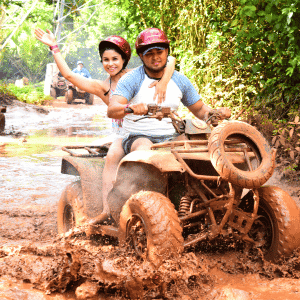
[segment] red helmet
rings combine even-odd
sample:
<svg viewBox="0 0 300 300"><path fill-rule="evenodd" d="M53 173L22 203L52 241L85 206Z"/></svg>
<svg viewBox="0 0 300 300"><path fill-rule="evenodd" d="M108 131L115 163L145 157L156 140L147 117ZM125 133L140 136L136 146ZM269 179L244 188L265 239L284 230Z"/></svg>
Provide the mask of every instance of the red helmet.
<svg viewBox="0 0 300 300"><path fill-rule="evenodd" d="M150 28L143 30L138 36L135 45L135 46L137 53L141 53L141 48L143 48L146 46L154 44L166 44L168 48L170 43L165 33L161 30L157 28Z"/></svg>
<svg viewBox="0 0 300 300"><path fill-rule="evenodd" d="M128 42L123 38L119 36L113 35L108 37L104 40L100 41L99 46L99 53L101 58L102 58L103 50L104 48L108 47L112 44L113 44L123 53L125 60L123 67L124 68L126 67L131 57L131 48Z"/></svg>

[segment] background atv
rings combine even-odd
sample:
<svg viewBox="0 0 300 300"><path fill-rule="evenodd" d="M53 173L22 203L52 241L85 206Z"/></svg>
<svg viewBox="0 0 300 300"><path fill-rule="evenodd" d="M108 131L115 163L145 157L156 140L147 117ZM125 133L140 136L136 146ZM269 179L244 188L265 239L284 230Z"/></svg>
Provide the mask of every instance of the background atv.
<svg viewBox="0 0 300 300"><path fill-rule="evenodd" d="M58 97L62 96L66 96L65 95L67 88L67 82L65 78L59 73L57 73L57 74L53 76L52 82L50 88L50 96L54 98L55 99Z"/></svg>
<svg viewBox="0 0 300 300"><path fill-rule="evenodd" d="M67 104L71 104L75 99L85 99L86 103L86 104L93 105L94 101L94 95L86 92L73 85L73 84L69 82L68 84L68 88L65 95L66 100Z"/></svg>
<svg viewBox="0 0 300 300"><path fill-rule="evenodd" d="M6 107L2 106L0 106L0 132L4 131L5 125L5 117L4 113L6 112Z"/></svg>
<svg viewBox="0 0 300 300"><path fill-rule="evenodd" d="M152 145L152 150L132 152L123 158L119 166L116 181L108 197L112 218L110 225L100 225L93 232L117 237L121 243L127 241L134 249L137 255L149 260L157 266L170 255L176 255L184 250L201 242L205 243L218 237L229 237L238 241L243 241L251 246L260 248L266 259L274 261L283 255L290 255L300 244L299 210L290 195L276 186L262 186L272 175L275 164L275 153L261 134L249 124L238 121L223 121L213 129L206 122L198 120L181 120L167 107L149 106L148 117L162 118L170 117L175 128L180 134L180 140ZM102 174L107 147L67 147L63 148L72 155L62 158L62 173L78 176L80 179L66 187L59 202L58 213L58 232L64 233L75 227L83 225L91 218L95 217L102 212ZM214 111L209 118L209 122L217 123L219 115ZM79 154L76 149L85 149L89 154Z"/></svg>

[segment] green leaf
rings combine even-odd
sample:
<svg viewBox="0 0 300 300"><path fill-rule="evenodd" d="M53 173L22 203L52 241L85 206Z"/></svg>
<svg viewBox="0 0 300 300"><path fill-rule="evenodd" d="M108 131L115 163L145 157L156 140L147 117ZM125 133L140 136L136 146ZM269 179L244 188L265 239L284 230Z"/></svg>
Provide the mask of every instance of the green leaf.
<svg viewBox="0 0 300 300"><path fill-rule="evenodd" d="M256 73L260 70L261 66L260 64L256 64L252 66L252 70L255 74Z"/></svg>
<svg viewBox="0 0 300 300"><path fill-rule="evenodd" d="M266 20L269 24L272 20L272 14L267 14L266 16Z"/></svg>

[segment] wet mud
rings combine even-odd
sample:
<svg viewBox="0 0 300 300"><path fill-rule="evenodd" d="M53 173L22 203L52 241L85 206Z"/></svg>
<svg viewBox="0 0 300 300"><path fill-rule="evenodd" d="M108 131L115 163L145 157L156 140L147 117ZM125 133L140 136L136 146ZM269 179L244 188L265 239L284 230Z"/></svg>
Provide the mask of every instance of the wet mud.
<svg viewBox="0 0 300 300"><path fill-rule="evenodd" d="M61 193L67 184L73 181L76 177L60 174L61 157L65 155L60 146L92 143L97 139L110 133L110 124L105 115L105 106L99 100L93 107L80 104L66 106L60 100L50 106L37 107L16 103L7 108L5 131L0 137L0 299L124 299L216 299L220 300L261 299L300 299L300 249L295 251L290 257L279 261L275 264L265 261L260 250L248 250L244 246L231 241L217 241L209 245L204 243L188 250L179 257L167 259L157 268L147 262L140 260L128 247L121 247L111 238L94 235L88 237L82 234L65 237L58 235L56 219L57 203ZM267 183L281 187L289 193L298 205L300 205L300 187L298 182L288 182L281 179L281 174L277 171Z"/></svg>

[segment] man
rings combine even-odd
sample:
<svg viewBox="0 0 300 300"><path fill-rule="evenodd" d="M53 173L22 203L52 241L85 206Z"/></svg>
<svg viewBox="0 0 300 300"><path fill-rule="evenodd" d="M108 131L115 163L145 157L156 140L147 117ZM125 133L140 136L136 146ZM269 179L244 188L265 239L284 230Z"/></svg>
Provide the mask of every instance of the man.
<svg viewBox="0 0 300 300"><path fill-rule="evenodd" d="M125 155L132 151L149 149L153 143L169 140L175 137L176 133L174 127L169 119L164 119L160 121L156 119L144 119L137 122L134 122L139 116L147 113L147 104L153 103L153 92L148 87L151 82L162 77L167 60L169 49L169 42L164 32L156 28L149 28L140 33L135 44L136 50L144 65L139 67L120 79L111 101L108 107L108 116L111 118L124 118L123 128L127 132L128 136L123 140L122 145ZM177 109L181 101L197 118L204 119L212 109L202 102L199 95L189 80L183 75L175 71L168 85L164 106L169 106L174 109ZM219 112L223 118L231 117L229 108L219 108ZM126 115L125 110L126 106L133 110L133 114Z"/></svg>
<svg viewBox="0 0 300 300"><path fill-rule="evenodd" d="M147 104L153 104L153 100L154 90L148 87L154 80L158 80L162 77L164 73L169 51L169 42L164 32L156 28L150 28L141 32L138 37L135 46L138 54L143 62L143 66L137 68L123 76L119 81L116 89L108 106L107 117L118 119L124 118L123 128L127 134L125 138L118 140L114 143L107 156L105 166L103 173L103 213L89 222L92 225L104 222L109 215L109 207L107 201L108 192L112 189L115 179L119 162L124 156L130 152L138 150L150 150L151 144L173 139L178 136L169 118L160 120L146 118L136 122L134 121L148 112ZM167 87L166 96L162 105L177 109L181 101L198 119L205 119L212 109L206 105L200 100L200 96L191 83L185 76L175 71ZM219 112L223 118L231 117L229 108L219 108ZM126 114L124 109L128 107L133 110L133 114Z"/></svg>
<svg viewBox="0 0 300 300"><path fill-rule="evenodd" d="M91 76L89 72L85 67L84 69L83 63L82 61L78 61L77 64L77 68L73 69L73 72L78 74L87 78L91 78Z"/></svg>

